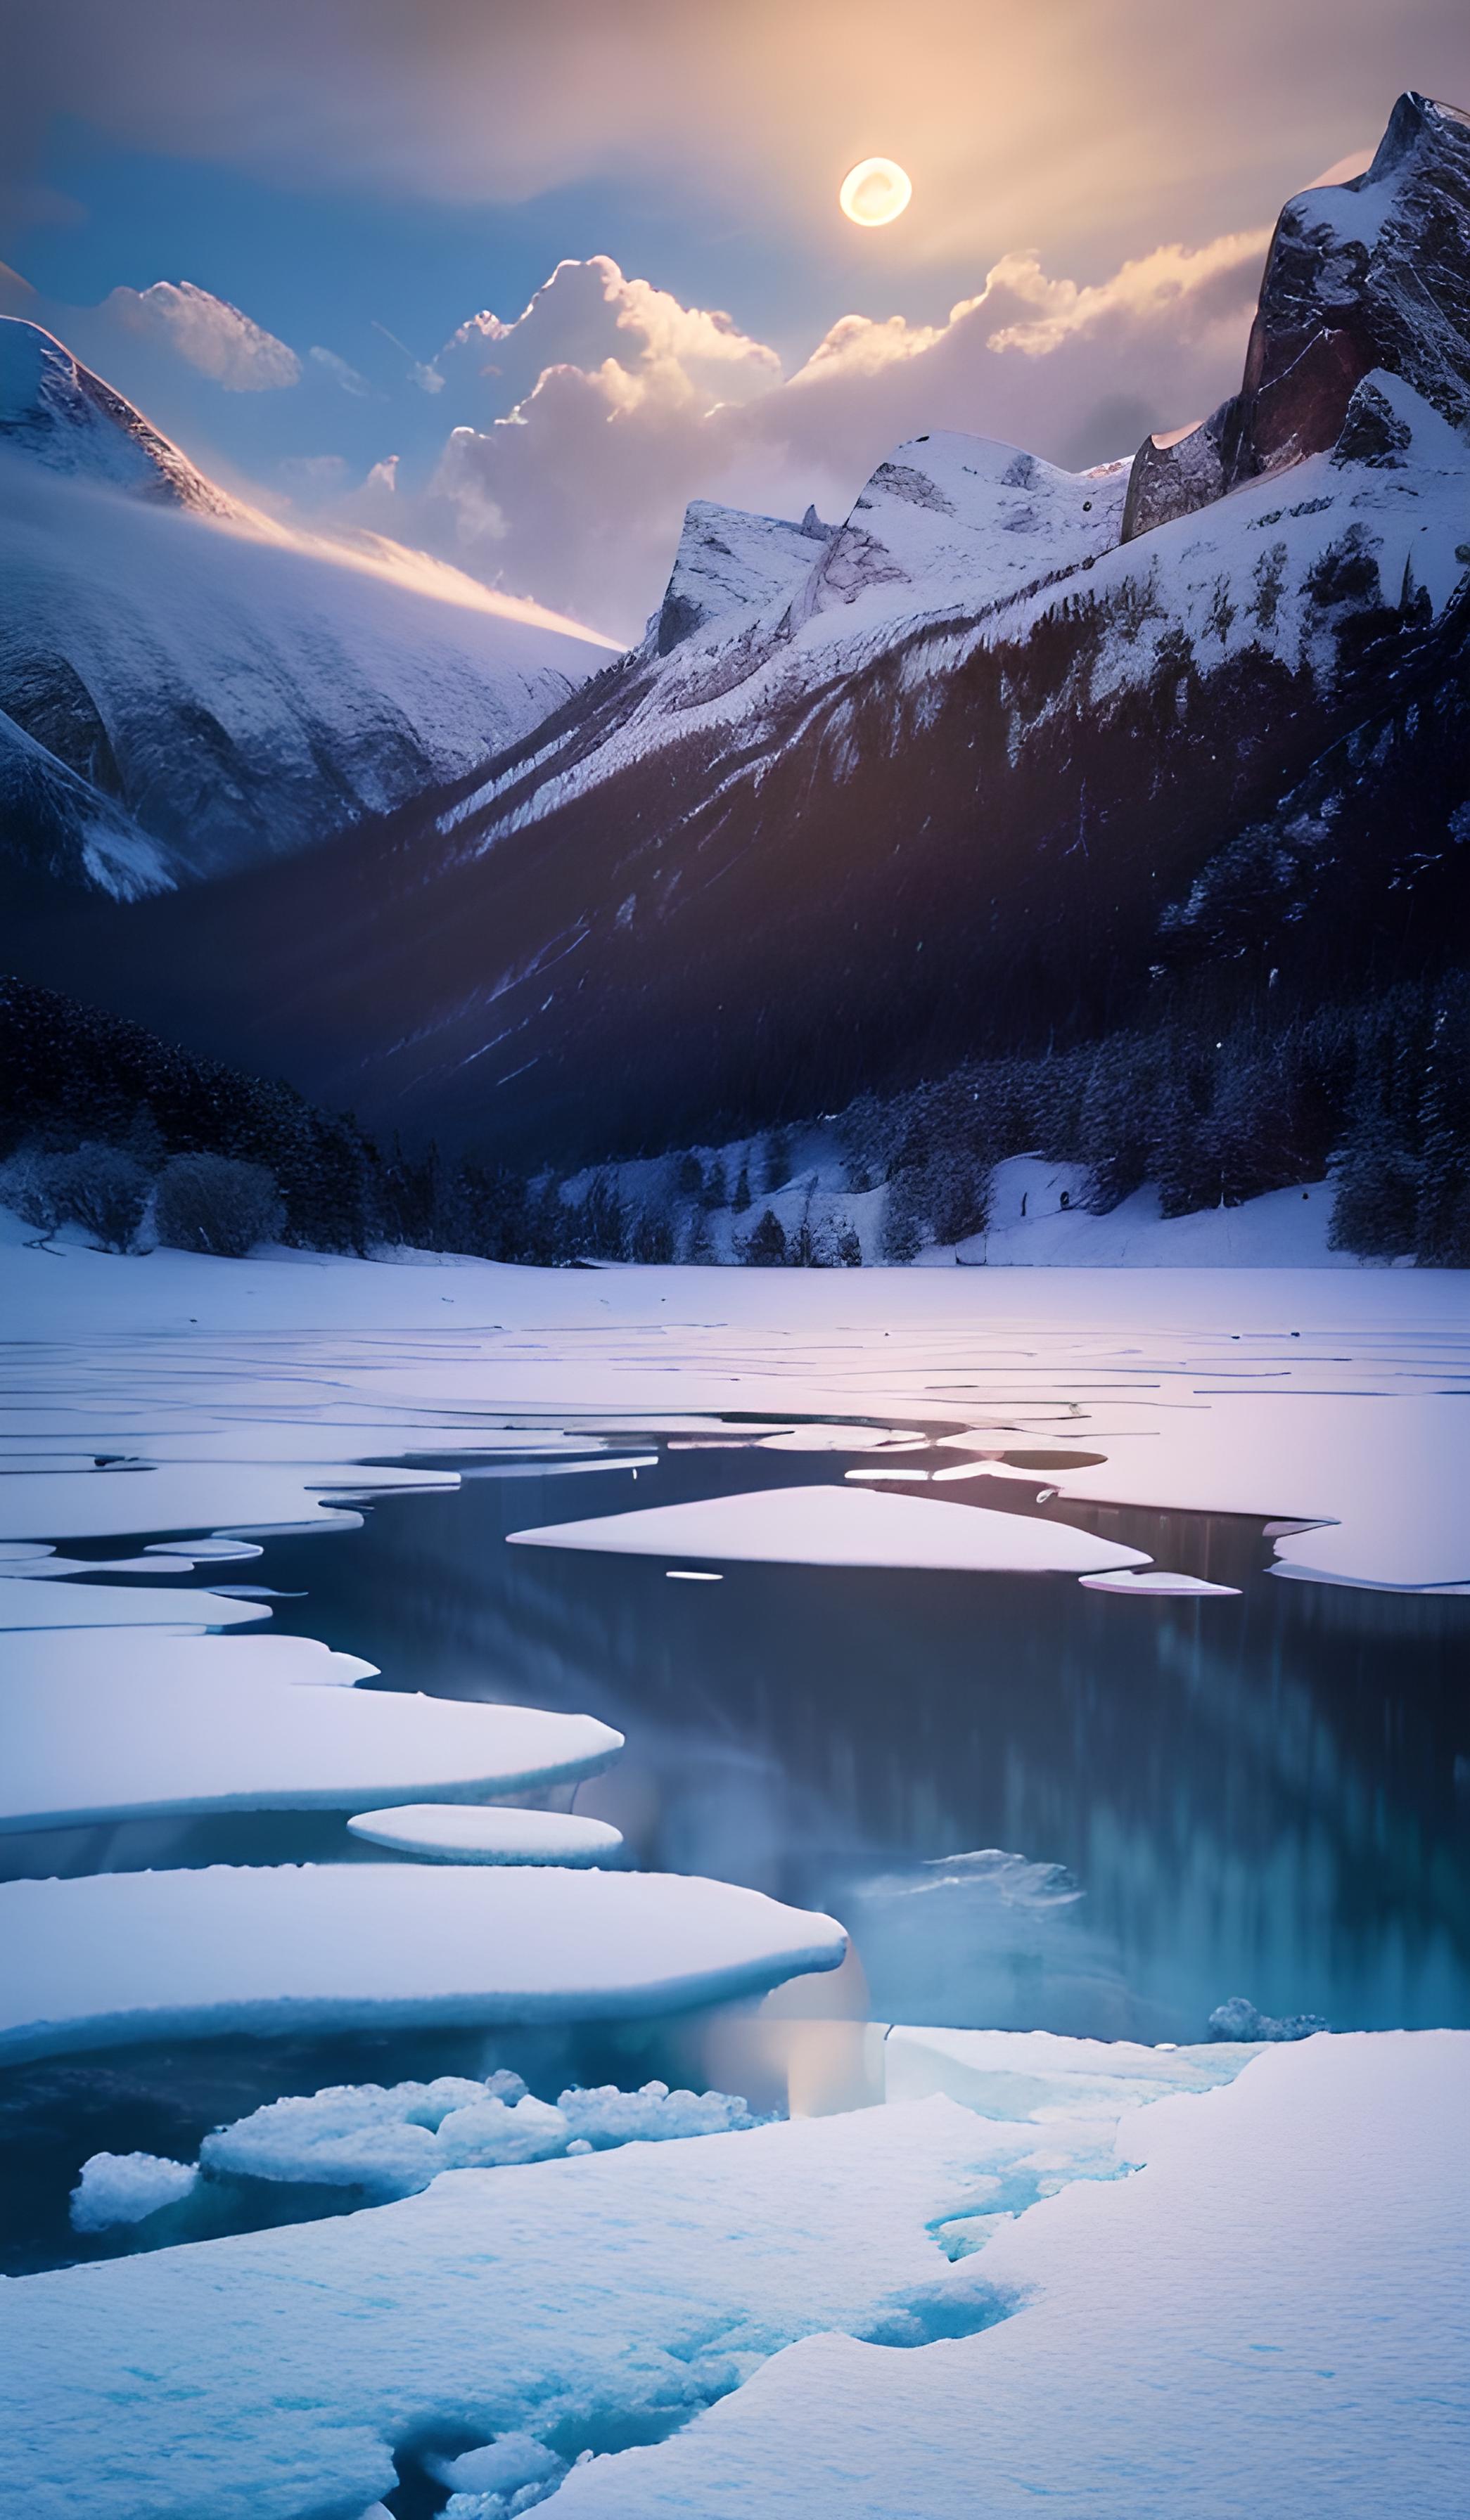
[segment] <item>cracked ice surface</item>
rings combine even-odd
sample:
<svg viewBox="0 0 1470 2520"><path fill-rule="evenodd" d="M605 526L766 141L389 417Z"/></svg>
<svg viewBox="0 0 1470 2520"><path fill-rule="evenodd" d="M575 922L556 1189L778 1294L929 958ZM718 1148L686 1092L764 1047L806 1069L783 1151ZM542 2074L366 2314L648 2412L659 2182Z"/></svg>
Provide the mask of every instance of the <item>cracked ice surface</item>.
<svg viewBox="0 0 1470 2520"><path fill-rule="evenodd" d="M299 1525L350 1528L351 1514L328 1500L452 1481L454 1472L372 1467L393 1454L475 1456L508 1464L579 1445L602 1467L617 1437L658 1431L740 1438L719 1413L738 1412L748 1438L808 1420L831 1429L864 1418L891 1440L907 1422L1000 1453L1043 1443L1104 1455L1101 1463L1048 1472L1065 1500L1231 1512L1320 1526L1277 1539L1280 1571L1315 1580L1423 1589L1470 1581L1470 1534L1461 1503L1470 1481L1470 1285L1456 1273L1315 1269L765 1272L643 1269L549 1274L467 1261L378 1265L286 1253L228 1263L165 1252L124 1260L72 1246L40 1254L0 1217L0 1313L17 1333L1 1433L0 1534L21 1541ZM136 1464L126 1471L79 1466L102 1454ZM882 1499L935 1514L940 1498ZM54 1595L95 1591L60 1580L33 1586Z"/></svg>

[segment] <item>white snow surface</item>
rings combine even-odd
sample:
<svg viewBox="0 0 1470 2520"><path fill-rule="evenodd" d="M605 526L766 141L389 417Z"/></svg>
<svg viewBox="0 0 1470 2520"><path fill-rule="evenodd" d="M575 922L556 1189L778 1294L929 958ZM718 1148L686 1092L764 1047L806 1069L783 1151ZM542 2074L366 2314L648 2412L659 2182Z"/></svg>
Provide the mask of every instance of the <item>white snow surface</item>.
<svg viewBox="0 0 1470 2520"><path fill-rule="evenodd" d="M357 1656L332 1650L315 1640L266 1632L227 1637L115 1628L101 1639L93 1632L52 1629L7 1635L0 1677L0 1722L6 1688L13 1680L44 1685L83 1683L99 1671L105 1672L121 1700L136 1684L160 1681L254 1686L261 1682L338 1688L352 1688L359 1679L378 1677L378 1667Z"/></svg>
<svg viewBox="0 0 1470 2520"><path fill-rule="evenodd" d="M79 2180L70 2197L69 2218L74 2229L88 2233L140 2222L163 2206L183 2200L197 2184L198 2168L164 2157L138 2151L126 2154L99 2152L83 2163Z"/></svg>
<svg viewBox="0 0 1470 2520"><path fill-rule="evenodd" d="M1155 1598L1239 1598L1239 1588L1213 1583L1195 1576L1152 1568L1145 1570L1084 1575L1079 1579L1083 1588L1122 1596L1134 1595Z"/></svg>
<svg viewBox="0 0 1470 2520"><path fill-rule="evenodd" d="M1470 1532L1460 1502L1470 1483L1470 1277L1427 1270L1149 1269L767 1271L626 1268L549 1273L405 1255L392 1265L279 1251L236 1263L166 1252L123 1259L72 1245L31 1251L20 1222L0 1218L0 1318L11 1331L0 1540L250 1528L294 1521L349 1529L352 1518L324 1498L452 1481L453 1472L354 1468L357 1454L493 1451L521 1419L586 1437L665 1427L739 1442L805 1419L963 1436L980 1452L1046 1447L1102 1454L1099 1467L1048 1471L1064 1496L1322 1526L1275 1540L1283 1573L1409 1589L1470 1580ZM69 1459L120 1453L145 1465L128 1471L45 1468L60 1445ZM882 1500L929 1515L939 1498ZM96 1590L37 1581L35 1596Z"/></svg>
<svg viewBox="0 0 1470 2520"><path fill-rule="evenodd" d="M855 1487L827 1485L807 1488L785 1487L637 1510L508 1534L511 1544L650 1555L836 1566L906 1567L936 1570L1059 1572L1144 1565L1148 1555L1056 1521Z"/></svg>
<svg viewBox="0 0 1470 2520"><path fill-rule="evenodd" d="M597 1867L615 1861L623 1843L621 1832L606 1822L574 1814L510 1808L474 1809L426 1802L361 1813L347 1820L350 1833L399 1854L442 1862Z"/></svg>
<svg viewBox="0 0 1470 2520"><path fill-rule="evenodd" d="M727 635L732 615L755 615L774 601L793 597L810 573L826 544L823 532L810 533L801 524L725 507L715 502L697 500L688 505L662 609L651 626L666 625L680 639L718 620Z"/></svg>
<svg viewBox="0 0 1470 2520"><path fill-rule="evenodd" d="M55 1581L27 1573L0 1584L0 1631L139 1628L219 1629L269 1615L260 1604L192 1588Z"/></svg>
<svg viewBox="0 0 1470 2520"><path fill-rule="evenodd" d="M755 1891L700 1877L529 1867L504 1868L361 1864L120 1873L0 1884L0 2056L17 2058L99 2048L147 2038L614 2018L659 2013L765 1990L795 1975L838 1967L847 1936L832 1918L788 1908Z"/></svg>
<svg viewBox="0 0 1470 2520"><path fill-rule="evenodd" d="M272 2102L205 2138L201 2165L213 2174L280 2182L362 2186L378 2198L417 2193L446 2170L498 2167L636 2142L658 2142L750 2128L754 2123L740 2098L718 2092L674 2091L656 2081L630 2092L612 2087L568 2089L554 2106L528 2094L520 2077L503 2069L482 2082L451 2076L391 2086L343 2086Z"/></svg>
<svg viewBox="0 0 1470 2520"><path fill-rule="evenodd" d="M92 1668L10 1675L0 1692L0 1832L166 1815L263 1810L359 1810L374 1798L470 1802L588 1777L607 1765L622 1747L622 1735L588 1716L379 1690L315 1687L257 1677L250 1687L190 1672L136 1673L122 1684L109 1666L107 1642L99 1639Z"/></svg>
<svg viewBox="0 0 1470 2520"><path fill-rule="evenodd" d="M875 472L794 599L778 592L761 611L725 614L685 640L658 666L644 695L590 752L574 751L519 812L536 818L666 743L739 723L747 755L782 745L837 675L855 675L886 654L904 688L934 687L982 646L1024 639L1041 617L1080 596L1105 607L1131 589L1139 621L1108 639L1092 681L1092 702L1104 709L1118 693L1161 679L1160 640L1184 634L1200 653L1224 657L1263 645L1290 670L1326 658L1330 643L1307 583L1324 552L1358 527L1392 603L1409 565L1438 616L1459 583L1470 447L1404 381L1376 370L1371 380L1408 434L1392 468L1317 455L1120 546L1118 538L1129 466L1123 460L1076 476L1000 442L943 431L902 443ZM1255 619L1255 567L1263 553L1279 551L1282 596L1269 625ZM457 809L469 813L496 800L493 779Z"/></svg>
<svg viewBox="0 0 1470 2520"><path fill-rule="evenodd" d="M23 669L38 655L70 671L89 697L110 747L127 809L141 823L156 862L130 864L125 836L99 835L94 879L123 895L288 850L466 772L520 738L603 663L612 643L535 606L493 593L453 569L371 536L349 544L293 531L219 492L126 404L34 326L0 318L0 566L11 603L0 646Z"/></svg>
<svg viewBox="0 0 1470 2520"><path fill-rule="evenodd" d="M1316 2040L1261 2054L1227 2089L1171 2098L1122 2119L1116 2154L1136 2176L1073 2183L996 2230L965 2268L1013 2313L984 2332L900 2355L828 2332L772 2357L746 2386L670 2440L574 2467L561 2491L567 2512L620 2519L829 2520L1018 2520L1041 2504L1096 2520L1187 2512L1193 2520L1391 2511L1406 2520L1448 2520L1462 2510L1470 2403L1470 2313L1462 2275L1470 2223L1461 2136L1470 2094L1470 2035L1436 2031Z"/></svg>
<svg viewBox="0 0 1470 2520"><path fill-rule="evenodd" d="M343 2219L23 2278L0 2288L7 2437L32 2519L331 2520L392 2489L391 2450L435 2435L553 2447L560 2456L685 2424L669 2438L574 2463L559 2488L571 2512L767 2520L1011 2520L1043 2499L1101 2520L1187 2510L1194 2520L1372 2510L1442 2520L1462 2509L1468 2350L1460 2133L1470 2093L1470 2035L1400 2034L1314 2040L1248 2060L992 2036L967 2108L942 2095L729 2136L439 2178L421 2195Z"/></svg>
<svg viewBox="0 0 1470 2520"><path fill-rule="evenodd" d="M10 2455L27 2487L26 2520L332 2520L392 2488L391 2448L414 2438L554 2434L565 2455L585 2440L681 2422L796 2336L835 2328L920 2338L936 2305L975 2303L970 2269L946 2264L931 2226L992 2188L996 2170L1036 2149L1036 2128L996 2129L942 2098L831 2118L438 2179L422 2195L336 2220L19 2279L0 2288L0 2387Z"/></svg>

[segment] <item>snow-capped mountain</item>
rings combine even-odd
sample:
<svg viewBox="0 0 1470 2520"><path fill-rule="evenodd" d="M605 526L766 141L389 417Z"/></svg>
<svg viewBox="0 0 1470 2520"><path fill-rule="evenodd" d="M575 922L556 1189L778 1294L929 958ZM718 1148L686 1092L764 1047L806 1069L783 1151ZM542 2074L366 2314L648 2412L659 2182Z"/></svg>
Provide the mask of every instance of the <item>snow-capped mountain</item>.
<svg viewBox="0 0 1470 2520"><path fill-rule="evenodd" d="M129 898L306 845L482 764L564 701L607 652L590 634L382 543L355 549L296 536L219 490L131 406L34 324L0 319L0 879L11 894L55 879Z"/></svg>
<svg viewBox="0 0 1470 2520"><path fill-rule="evenodd" d="M1260 1012L1389 983L1461 950L1470 820L1470 122L1451 109L1405 97L1366 176L1288 204L1268 261L1241 396L1200 431L1079 476L980 437L921 435L882 464L837 530L692 510L666 601L643 643L490 765L380 835L362 832L294 864L128 917L136 1011L257 1060L269 1041L323 1100L525 1156L574 1157L714 1139L945 1065L1140 1022L1174 999ZM177 990L202 916L214 922L207 1010ZM115 946L40 975L105 996ZM330 914L337 949L327 968L314 943Z"/></svg>

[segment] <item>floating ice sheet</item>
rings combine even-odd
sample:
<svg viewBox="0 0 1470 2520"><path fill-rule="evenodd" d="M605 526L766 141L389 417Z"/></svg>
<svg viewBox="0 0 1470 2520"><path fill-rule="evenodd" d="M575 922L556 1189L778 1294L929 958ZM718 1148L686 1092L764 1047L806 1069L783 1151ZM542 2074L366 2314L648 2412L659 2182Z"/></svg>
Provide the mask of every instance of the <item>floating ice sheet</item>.
<svg viewBox="0 0 1470 2520"><path fill-rule="evenodd" d="M6 1687L11 1680L69 1681L104 1674L121 1695L140 1683L169 1679L253 1685L261 1681L347 1688L361 1679L378 1677L378 1666L352 1654L333 1650L315 1640L256 1629L245 1635L215 1636L128 1629L99 1633L84 1630L51 1629L8 1634L0 1660L0 1720Z"/></svg>
<svg viewBox="0 0 1470 2520"><path fill-rule="evenodd" d="M270 1614L258 1604L193 1588L32 1580L23 1576L0 1584L0 1630L149 1628L183 1628L217 1629L266 1617Z"/></svg>
<svg viewBox="0 0 1470 2520"><path fill-rule="evenodd" d="M262 1678L252 1687L192 1676L140 1675L124 1686L99 1662L97 1669L13 1677L0 1690L0 1831L79 1824L148 1816L255 1810L342 1810L400 1799L469 1802L584 1777L607 1765L622 1746L622 1735L590 1717L386 1691L302 1687Z"/></svg>
<svg viewBox="0 0 1470 2520"><path fill-rule="evenodd" d="M274 2101L206 2138L200 2158L209 2173L290 2184L310 2183L360 2186L376 2197L415 2194L447 2170L505 2166L638 2141L664 2141L751 2128L755 2123L740 2097L716 2092L671 2091L659 2081L629 2092L611 2087L565 2090L554 2106L529 2095L519 2076L502 2069L482 2082L452 2076L392 2086L344 2086Z"/></svg>
<svg viewBox="0 0 1470 2520"><path fill-rule="evenodd" d="M794 1975L839 1966L847 1939L838 1923L730 1884L696 1877L530 1868L348 1865L247 1868L17 1881L0 1886L0 2056L23 2057L110 2047L139 2039L556 2020L640 2016L766 1990Z"/></svg>
<svg viewBox="0 0 1470 2520"><path fill-rule="evenodd" d="M312 1462L280 1464L252 1458L133 1467L13 1474L0 1480L0 1535L16 1538L99 1538L121 1532L191 1532L230 1525L276 1529L290 1523L311 1527L334 1519L331 1499L417 1490L451 1489L459 1483L453 1471L389 1467L361 1467L328 1457ZM401 1438L401 1450L416 1450L411 1431Z"/></svg>
<svg viewBox="0 0 1470 2520"><path fill-rule="evenodd" d="M1152 1568L1139 1571L1126 1570L1081 1576L1079 1581L1086 1589L1122 1595L1138 1594L1159 1598L1238 1598L1240 1588L1217 1584L1186 1574Z"/></svg>
<svg viewBox="0 0 1470 2520"><path fill-rule="evenodd" d="M440 1862L498 1865L604 1866L617 1860L623 1843L621 1832L607 1822L573 1814L512 1808L478 1809L424 1802L357 1814L346 1822L351 1834L400 1854Z"/></svg>
<svg viewBox="0 0 1470 2520"><path fill-rule="evenodd" d="M982 1571L1072 1572L1147 1565L1147 1555L1060 1522L853 1487L829 1485L770 1489L549 1526L508 1535L521 1545L664 1556L804 1564Z"/></svg>

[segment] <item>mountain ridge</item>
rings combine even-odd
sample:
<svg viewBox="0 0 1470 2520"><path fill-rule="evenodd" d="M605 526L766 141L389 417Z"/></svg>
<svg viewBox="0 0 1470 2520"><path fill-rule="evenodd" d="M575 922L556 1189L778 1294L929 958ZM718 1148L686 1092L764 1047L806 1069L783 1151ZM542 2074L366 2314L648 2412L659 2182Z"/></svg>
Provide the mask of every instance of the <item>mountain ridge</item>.
<svg viewBox="0 0 1470 2520"><path fill-rule="evenodd" d="M1343 193L1362 226L1375 180L1397 205L1342 257L1309 243L1342 207L1284 212L1242 382L1254 427L1272 379L1298 374L1292 334L1352 336L1359 348L1318 375L1306 441L1195 502L1193 490L1225 438L1195 431L1188 499L1137 527L1139 484L1170 491L1157 447L1076 475L995 441L928 432L894 450L835 529L691 510L663 607L643 641L473 773L295 862L125 914L127 977L109 977L118 945L69 935L33 945L39 977L134 991L129 1009L248 1058L268 1038L311 1091L387 1128L562 1162L734 1134L964 1061L1210 1009L1283 1008L1439 967L1462 950L1470 824L1470 459L1456 380L1470 376L1470 124L1454 111L1406 98L1368 175ZM1433 324L1453 334L1421 356L1421 264L1437 273ZM192 994L177 975L202 959L209 984Z"/></svg>

